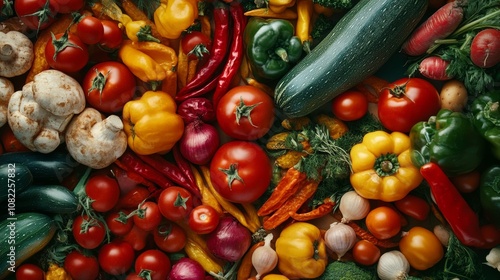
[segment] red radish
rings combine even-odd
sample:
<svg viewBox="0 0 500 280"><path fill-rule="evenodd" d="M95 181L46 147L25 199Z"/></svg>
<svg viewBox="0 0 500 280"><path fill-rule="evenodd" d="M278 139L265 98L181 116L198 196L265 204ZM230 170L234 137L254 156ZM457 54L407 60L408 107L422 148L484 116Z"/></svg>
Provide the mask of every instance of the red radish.
<svg viewBox="0 0 500 280"><path fill-rule="evenodd" d="M463 18L463 9L460 5L462 1L454 1L446 4L440 8L435 12L417 28L413 32L405 42L402 47L403 52L409 55L414 56L422 55L434 44L436 40L445 38L455 30L461 22Z"/></svg>
<svg viewBox="0 0 500 280"><path fill-rule="evenodd" d="M435 80L448 80L453 78L446 74L446 70L450 62L445 60L440 57L436 56L431 56L424 59L420 62L419 69L420 72L424 77Z"/></svg>
<svg viewBox="0 0 500 280"><path fill-rule="evenodd" d="M500 30L489 28L481 31L475 36L471 44L470 57L473 63L479 67L483 68L487 68L492 67L499 63L500 63Z"/></svg>

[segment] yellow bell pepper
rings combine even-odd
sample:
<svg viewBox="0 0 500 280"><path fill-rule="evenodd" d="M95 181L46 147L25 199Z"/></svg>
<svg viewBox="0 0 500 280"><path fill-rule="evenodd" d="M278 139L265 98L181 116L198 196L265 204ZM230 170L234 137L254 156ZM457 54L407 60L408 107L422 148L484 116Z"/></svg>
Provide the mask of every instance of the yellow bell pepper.
<svg viewBox="0 0 500 280"><path fill-rule="evenodd" d="M278 258L278 268L281 273L290 279L303 278L316 278L323 274L328 263L328 258L325 244L320 232L319 228L312 224L304 222L296 222L283 229L275 245Z"/></svg>
<svg viewBox="0 0 500 280"><path fill-rule="evenodd" d="M375 131L366 134L363 138L362 142L353 146L350 152L352 167L352 173L350 177L350 182L354 189L359 195L368 199L376 199L391 202L401 199L418 186L423 180L418 168L411 163L410 152L410 139L406 134L398 132L389 133L382 131Z"/></svg>
<svg viewBox="0 0 500 280"><path fill-rule="evenodd" d="M153 90L156 90L159 84L171 73L176 71L177 59L177 55L174 49L157 42L134 42L130 40L125 40L119 50L119 56L123 63L130 69L132 73L142 81L150 83Z"/></svg>
<svg viewBox="0 0 500 280"><path fill-rule="evenodd" d="M125 104L122 114L125 134L126 132L128 139L128 145L136 154L145 155L168 152L181 137L184 131L184 124L183 120L176 112L176 104L173 98L167 93L160 91L148 91L144 93L140 99L130 101Z"/></svg>
<svg viewBox="0 0 500 280"><path fill-rule="evenodd" d="M176 39L180 37L181 33L194 23L198 16L198 0L161 0L159 7L154 11L154 22L160 34L164 37L170 39Z"/></svg>
<svg viewBox="0 0 500 280"><path fill-rule="evenodd" d="M143 41L151 41L159 43L161 41L160 40L152 35L152 30L151 25L147 25L149 24L144 20L135 20L137 21L132 21L128 22L125 26L125 32L129 40L136 42Z"/></svg>
<svg viewBox="0 0 500 280"><path fill-rule="evenodd" d="M268 9L275 13L280 13L291 7L295 5L296 1L297 0L269 0L268 3Z"/></svg>
<svg viewBox="0 0 500 280"><path fill-rule="evenodd" d="M48 268L48 269L45 273L45 280L73 280L63 267L61 267L54 263L51 263Z"/></svg>

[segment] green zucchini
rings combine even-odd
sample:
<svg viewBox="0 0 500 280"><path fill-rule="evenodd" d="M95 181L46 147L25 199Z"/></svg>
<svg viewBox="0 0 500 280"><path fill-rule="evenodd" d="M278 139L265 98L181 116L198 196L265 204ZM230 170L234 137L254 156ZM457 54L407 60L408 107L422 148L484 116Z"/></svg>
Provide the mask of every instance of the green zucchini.
<svg viewBox="0 0 500 280"><path fill-rule="evenodd" d="M7 153L0 155L0 164L7 164L11 163L22 164L28 167L32 174L35 182L38 184L60 184L64 178L71 174L76 167L80 164L74 160L67 151L61 150L56 150L56 151L46 154L31 151L25 152L17 152Z"/></svg>
<svg viewBox="0 0 500 280"><path fill-rule="evenodd" d="M78 208L78 198L74 193L63 186L57 185L33 185L23 192L17 195L16 204L16 212L32 212L55 213L67 214L75 212Z"/></svg>
<svg viewBox="0 0 500 280"><path fill-rule="evenodd" d="M425 13L428 0L361 0L339 20L330 33L307 55L284 76L277 84L274 95L277 108L289 117L297 117L304 116L319 108L341 93L352 87L370 75L374 74L399 48L419 22Z"/></svg>
<svg viewBox="0 0 500 280"><path fill-rule="evenodd" d="M53 219L45 214L32 212L28 213L19 213L0 222L0 239L2 246L0 246L0 253L3 259L7 260L0 263L0 279L4 279L9 274L13 275L11 270L18 267L21 263L29 258L41 250L50 242L56 231L56 225Z"/></svg>
<svg viewBox="0 0 500 280"><path fill-rule="evenodd" d="M22 164L9 163L0 165L0 203L8 202L9 198L14 199L19 194L25 190L30 186L33 181L33 177L30 171L26 166Z"/></svg>

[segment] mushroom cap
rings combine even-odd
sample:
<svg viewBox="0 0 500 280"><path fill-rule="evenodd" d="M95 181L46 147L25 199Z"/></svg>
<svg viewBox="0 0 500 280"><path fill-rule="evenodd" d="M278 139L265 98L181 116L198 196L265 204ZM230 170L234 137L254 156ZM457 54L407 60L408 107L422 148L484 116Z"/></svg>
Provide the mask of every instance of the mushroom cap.
<svg viewBox="0 0 500 280"><path fill-rule="evenodd" d="M2 77L0 77L0 127L1 127L7 123L7 109L10 98L14 92L14 84L7 79Z"/></svg>
<svg viewBox="0 0 500 280"><path fill-rule="evenodd" d="M13 60L5 61L0 60L0 76L7 77L13 77L21 75L25 73L30 69L34 59L33 44L31 40L27 36L21 32L17 31L10 31L6 33L0 32L0 45L9 44L16 53L14 58L13 56Z"/></svg>

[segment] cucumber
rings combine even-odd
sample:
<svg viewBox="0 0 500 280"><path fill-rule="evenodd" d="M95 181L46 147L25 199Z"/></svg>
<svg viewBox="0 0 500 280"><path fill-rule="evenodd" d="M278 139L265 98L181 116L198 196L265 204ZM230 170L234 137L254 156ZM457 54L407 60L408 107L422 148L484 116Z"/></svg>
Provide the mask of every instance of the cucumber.
<svg viewBox="0 0 500 280"><path fill-rule="evenodd" d="M377 71L400 47L425 14L428 0L361 0L341 18L332 30L316 47L278 81L275 90L274 97L277 108L289 117L297 117L304 116L319 108L341 93L352 87Z"/></svg>
<svg viewBox="0 0 500 280"><path fill-rule="evenodd" d="M23 192L17 195L16 204L16 212L35 212L68 214L77 211L78 207L78 198L74 193L63 186L57 185L33 185Z"/></svg>
<svg viewBox="0 0 500 280"><path fill-rule="evenodd" d="M14 199L17 195L25 190L30 186L33 181L33 177L29 169L25 165L21 164L10 163L0 165L0 203L4 204L4 202L8 202L8 198Z"/></svg>
<svg viewBox="0 0 500 280"><path fill-rule="evenodd" d="M2 246L0 246L0 253L3 259L7 260L0 262L0 279L4 279L8 275L14 275L10 270L17 267L23 262L44 248L50 242L56 231L56 224L52 218L44 214L33 212L28 213L20 213L0 222L0 239Z"/></svg>

